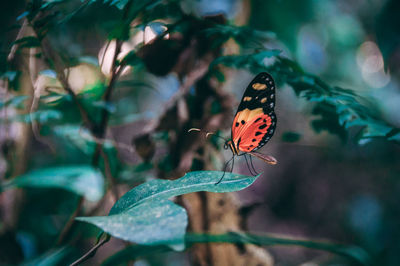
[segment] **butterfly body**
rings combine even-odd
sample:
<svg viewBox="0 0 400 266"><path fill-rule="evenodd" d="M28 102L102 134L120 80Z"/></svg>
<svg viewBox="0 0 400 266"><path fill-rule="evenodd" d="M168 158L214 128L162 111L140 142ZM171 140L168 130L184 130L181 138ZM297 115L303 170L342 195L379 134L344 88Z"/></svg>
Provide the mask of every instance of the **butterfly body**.
<svg viewBox="0 0 400 266"><path fill-rule="evenodd" d="M253 79L248 86L245 91L233 121L231 133L231 140L226 142L226 146L229 147L234 155L239 155L239 152L248 153L259 158L262 154L254 152L266 144L274 134L277 121L276 115L274 111L275 103L275 84L273 79L268 73L262 72ZM268 163L275 164L276 160L271 158L271 162L267 161Z"/></svg>

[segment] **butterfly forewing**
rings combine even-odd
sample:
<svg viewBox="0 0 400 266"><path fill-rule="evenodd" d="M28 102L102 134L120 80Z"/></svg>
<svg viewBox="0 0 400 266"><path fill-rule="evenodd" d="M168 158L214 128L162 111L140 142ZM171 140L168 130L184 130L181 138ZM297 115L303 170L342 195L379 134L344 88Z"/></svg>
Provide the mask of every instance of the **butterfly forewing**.
<svg viewBox="0 0 400 266"><path fill-rule="evenodd" d="M273 78L268 73L262 72L255 77L250 83L246 89L239 106L232 125L232 139L235 147L244 152L248 152L256 150L265 145L273 135L275 130L277 120L274 112L275 102L275 84Z"/></svg>

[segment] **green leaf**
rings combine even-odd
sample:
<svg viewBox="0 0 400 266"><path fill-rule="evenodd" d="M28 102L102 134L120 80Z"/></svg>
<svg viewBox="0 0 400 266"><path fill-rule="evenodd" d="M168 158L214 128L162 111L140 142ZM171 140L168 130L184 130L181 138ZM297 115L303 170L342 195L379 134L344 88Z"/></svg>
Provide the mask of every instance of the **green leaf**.
<svg viewBox="0 0 400 266"><path fill-rule="evenodd" d="M97 170L89 166L81 165L70 166L47 168L33 170L21 176L15 178L3 184L1 188L6 189L18 187L35 188L61 188L83 196L90 201L97 201L102 198L104 191L104 182L102 174Z"/></svg>
<svg viewBox="0 0 400 266"><path fill-rule="evenodd" d="M13 44L19 44L21 49L25 47L28 48L36 47L40 47L40 43L39 39L33 36L26 36L28 37L24 37L13 42Z"/></svg>
<svg viewBox="0 0 400 266"><path fill-rule="evenodd" d="M25 100L27 100L29 97L25 95L20 95L18 96L14 96L9 99L0 99L0 108L3 108L8 106L12 106L18 109L21 108L25 107L24 106L23 104Z"/></svg>
<svg viewBox="0 0 400 266"><path fill-rule="evenodd" d="M39 75L41 75L45 76L56 79L57 78L57 74L54 70L48 69L46 69L41 71L40 70Z"/></svg>
<svg viewBox="0 0 400 266"><path fill-rule="evenodd" d="M66 142L75 146L84 153L88 155L93 154L96 144L95 140L92 135L87 129L80 126L74 125L62 125L58 126L52 127L55 135L62 138L62 140Z"/></svg>
<svg viewBox="0 0 400 266"><path fill-rule="evenodd" d="M72 253L71 251L72 251L70 247L64 247L62 248L49 250L40 256L22 264L22 266L47 266L60 265L62 262L67 256L68 255Z"/></svg>
<svg viewBox="0 0 400 266"><path fill-rule="evenodd" d="M129 34L130 28L129 24L125 23L126 22L121 22L111 31L108 38L109 38L109 40L117 39L118 40L128 40L129 38Z"/></svg>
<svg viewBox="0 0 400 266"><path fill-rule="evenodd" d="M0 76L0 78L4 78L9 80L10 82L14 81L18 74L18 72L16 71L7 71L3 73Z"/></svg>
<svg viewBox="0 0 400 266"><path fill-rule="evenodd" d="M301 134L295 132L291 132L287 131L289 132L284 132L282 135L282 141L287 142L296 142L300 140L301 136Z"/></svg>
<svg viewBox="0 0 400 266"><path fill-rule="evenodd" d="M264 59L272 58L277 56L282 52L279 50L263 50L263 51L256 53L241 55L234 55L222 56L218 58L213 61L210 67L211 68L216 65L221 64L226 66L240 69L247 68L252 72L257 73L262 71L266 71L267 66Z"/></svg>
<svg viewBox="0 0 400 266"><path fill-rule="evenodd" d="M165 252L172 251L168 246L164 245L157 245L153 246L143 245L132 245L117 252L111 256L106 259L101 265L103 266L107 266L122 265L128 261L132 260L133 261L140 258L146 257L150 255L157 254Z"/></svg>
<svg viewBox="0 0 400 266"><path fill-rule="evenodd" d="M263 246L296 246L326 251L335 254L346 257L355 262L362 265L371 265L371 260L369 255L362 249L356 246L338 244L322 241L289 238L270 236L265 234L261 235L231 232L229 233L216 235L208 234L186 234L185 239L187 246L199 243L224 243L247 244L253 244ZM127 261L150 255L156 253L171 251L165 244L163 245L149 247L138 245L128 247L116 253L104 261L102 265L119 265Z"/></svg>
<svg viewBox="0 0 400 266"><path fill-rule="evenodd" d="M41 124L47 123L49 122L61 120L63 116L62 112L57 110L53 110L49 109L50 110L39 110L35 112L26 114L20 115L15 116L15 120L18 121L26 123L31 123L34 121L36 121Z"/></svg>
<svg viewBox="0 0 400 266"><path fill-rule="evenodd" d="M389 133L388 136L388 140L393 141L400 143L400 130L391 130L393 131Z"/></svg>
<svg viewBox="0 0 400 266"><path fill-rule="evenodd" d="M108 216L88 217L78 217L77 220L87 222L95 225L115 237L125 240L141 244L154 245L165 242L171 242L174 249L179 250L183 249L185 231L188 223L188 218L185 209L167 200L159 201L148 201L124 212Z"/></svg>
<svg viewBox="0 0 400 266"><path fill-rule="evenodd" d="M78 220L93 224L115 237L140 244L153 245L157 245L163 242L167 242L176 250L181 250L184 246L184 236L187 224L187 215L184 209L167 200L174 196L194 192L202 191L219 192L228 192L240 190L245 188L252 184L258 176L252 177L230 173L226 173L222 182L217 185L216 184L222 176L223 172L217 171L198 171L188 173L180 179L174 180L152 180L134 188L121 197L112 208L108 216L98 217L79 217Z"/></svg>
<svg viewBox="0 0 400 266"><path fill-rule="evenodd" d="M121 64L126 64L131 66L135 66L142 63L141 59L137 56L135 51L132 50L122 59Z"/></svg>
<svg viewBox="0 0 400 266"><path fill-rule="evenodd" d="M123 212L146 201L158 201L167 199L176 196L189 193L201 191L216 192L231 192L241 190L249 186L257 179L259 175L255 177L236 174L234 173L226 173L221 183L215 185L223 175L223 171L197 171L188 173L184 176L176 180L165 180L155 179L140 185L131 190L121 197L111 209L110 211L110 215Z"/></svg>

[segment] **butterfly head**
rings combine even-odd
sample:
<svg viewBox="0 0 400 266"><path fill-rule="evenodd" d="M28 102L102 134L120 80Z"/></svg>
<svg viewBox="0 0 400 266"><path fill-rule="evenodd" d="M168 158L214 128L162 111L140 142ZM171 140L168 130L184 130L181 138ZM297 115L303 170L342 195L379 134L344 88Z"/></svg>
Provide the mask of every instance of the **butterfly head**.
<svg viewBox="0 0 400 266"><path fill-rule="evenodd" d="M224 145L224 149L226 149L230 148L232 152L234 155L238 155L239 154L238 151L235 146L232 140L227 140Z"/></svg>

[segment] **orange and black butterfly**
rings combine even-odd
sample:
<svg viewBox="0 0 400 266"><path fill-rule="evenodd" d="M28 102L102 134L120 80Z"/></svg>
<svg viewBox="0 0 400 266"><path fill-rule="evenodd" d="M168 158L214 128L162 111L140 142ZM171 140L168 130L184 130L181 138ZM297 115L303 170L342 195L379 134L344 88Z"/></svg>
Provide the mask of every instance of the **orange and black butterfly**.
<svg viewBox="0 0 400 266"><path fill-rule="evenodd" d="M245 91L234 118L231 130L231 139L226 141L224 147L226 149L230 148L233 154L232 158L228 161L225 167L233 160L235 156L244 156L248 165L246 155L248 154L256 157L269 164L275 164L278 162L274 157L255 152L265 145L272 137L276 129L277 119L276 115L274 111L276 94L275 89L275 82L270 74L263 72L257 75L249 84ZM249 169L252 174L256 173L250 157L252 169L248 164ZM218 183L222 181L223 176ZM232 167L233 170L233 162Z"/></svg>

